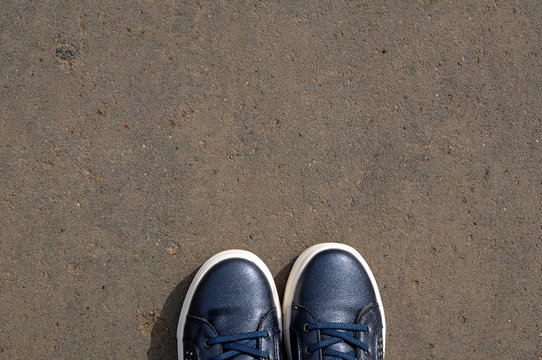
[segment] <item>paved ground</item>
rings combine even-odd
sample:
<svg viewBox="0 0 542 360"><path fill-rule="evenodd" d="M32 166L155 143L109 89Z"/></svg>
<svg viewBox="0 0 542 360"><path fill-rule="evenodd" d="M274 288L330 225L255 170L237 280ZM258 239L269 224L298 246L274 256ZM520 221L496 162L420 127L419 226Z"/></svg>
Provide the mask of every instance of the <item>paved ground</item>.
<svg viewBox="0 0 542 360"><path fill-rule="evenodd" d="M380 285L389 323L387 359L539 359L542 355L542 63L542 1L397 1L215 2L201 1L3 1L0 10L0 359L176 359L175 328L181 302L194 271L212 254L232 247L252 250L268 263L282 292L291 262L309 245L325 241L339 241L355 246L369 262Z"/></svg>

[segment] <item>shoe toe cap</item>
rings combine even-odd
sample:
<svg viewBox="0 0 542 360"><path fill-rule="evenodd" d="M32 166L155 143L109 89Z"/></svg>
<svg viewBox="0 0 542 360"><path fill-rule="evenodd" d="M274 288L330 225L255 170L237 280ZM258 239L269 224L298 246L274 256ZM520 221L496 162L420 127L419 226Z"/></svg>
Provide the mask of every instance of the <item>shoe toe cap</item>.
<svg viewBox="0 0 542 360"><path fill-rule="evenodd" d="M369 275L360 261L351 253L338 249L321 252L314 256L306 266L301 275L294 296L294 304L300 305L310 310L319 321L339 321L354 322L360 311L366 306L376 301L375 291Z"/></svg>
<svg viewBox="0 0 542 360"><path fill-rule="evenodd" d="M194 294L188 315L204 319L211 324L222 334L251 331L256 329L262 317L274 308L272 289L265 275L257 265L248 260L235 258L222 261L214 266L201 280Z"/></svg>

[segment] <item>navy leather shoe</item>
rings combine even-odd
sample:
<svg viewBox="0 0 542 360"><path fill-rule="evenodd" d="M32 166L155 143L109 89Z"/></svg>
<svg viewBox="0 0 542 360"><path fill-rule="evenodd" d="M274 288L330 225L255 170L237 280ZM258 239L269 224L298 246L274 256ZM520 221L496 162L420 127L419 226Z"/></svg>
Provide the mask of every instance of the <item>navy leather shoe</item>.
<svg viewBox="0 0 542 360"><path fill-rule="evenodd" d="M345 244L325 243L310 247L298 257L291 271L286 287L283 306L286 351L290 360L310 360L335 359L354 360L365 359L380 360L384 358L385 342L385 321L381 298L374 278L366 262L356 250Z"/></svg>
<svg viewBox="0 0 542 360"><path fill-rule="evenodd" d="M278 295L271 273L263 262L255 255L249 252L240 250L229 250L213 256L200 268L190 286L182 307L177 330L178 358L186 360L225 360L229 359L242 360L280 360L281 324L281 316Z"/></svg>

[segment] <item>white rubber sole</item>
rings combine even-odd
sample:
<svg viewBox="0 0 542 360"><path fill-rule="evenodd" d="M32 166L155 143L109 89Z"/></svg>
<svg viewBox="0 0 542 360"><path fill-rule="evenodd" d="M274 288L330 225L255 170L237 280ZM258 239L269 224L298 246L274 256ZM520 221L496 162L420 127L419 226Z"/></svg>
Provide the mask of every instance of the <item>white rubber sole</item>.
<svg viewBox="0 0 542 360"><path fill-rule="evenodd" d="M286 286L283 301L283 328L287 330L284 334L284 341L288 359L292 359L290 334L289 329L294 292L300 277L306 265L311 261L314 256L323 251L337 249L345 251L355 256L359 261L367 272L376 294L376 299L382 315L383 331L382 329L383 354L385 351L385 320L383 306L379 291L374 277L368 265L361 255L353 248L345 244L333 243L322 243L313 246L304 251L298 258L294 264L290 273Z"/></svg>
<svg viewBox="0 0 542 360"><path fill-rule="evenodd" d="M271 273L263 261L253 253L247 251L234 249L221 252L213 256L203 264L196 274L190 285L182 306L179 318L177 330L178 360L183 359L184 355L183 339L185 323L192 299L198 285L209 270L222 261L235 258L239 258L247 260L255 264L264 274L272 289L273 299L276 309L280 331L282 336L281 308L277 290Z"/></svg>

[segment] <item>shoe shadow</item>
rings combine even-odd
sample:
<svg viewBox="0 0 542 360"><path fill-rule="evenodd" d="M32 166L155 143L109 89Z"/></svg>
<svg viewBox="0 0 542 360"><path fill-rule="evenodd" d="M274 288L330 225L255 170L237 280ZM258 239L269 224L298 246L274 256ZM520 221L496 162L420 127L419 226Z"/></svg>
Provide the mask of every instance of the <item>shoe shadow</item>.
<svg viewBox="0 0 542 360"><path fill-rule="evenodd" d="M196 274L198 269L196 269L179 283L169 295L151 331L151 343L147 351L147 360L177 360L177 342L176 335L178 319L184 298L192 281ZM289 273L296 259L293 259L290 263L285 266L274 278L278 291L280 300L282 298Z"/></svg>
<svg viewBox="0 0 542 360"><path fill-rule="evenodd" d="M276 276L274 276L274 280L278 291L280 301L283 302L282 301L284 294L285 287L288 279L289 274L294 263L297 258L294 258L285 266L278 272Z"/></svg>
<svg viewBox="0 0 542 360"><path fill-rule="evenodd" d="M196 269L189 275L184 278L174 289L167 298L163 307L151 331L151 343L147 351L148 360L177 360L177 345L176 332L178 319L184 298L192 281L196 274L198 269Z"/></svg>

